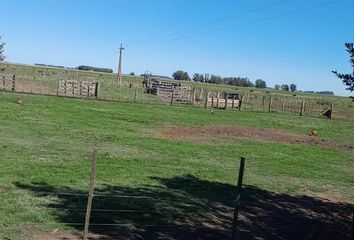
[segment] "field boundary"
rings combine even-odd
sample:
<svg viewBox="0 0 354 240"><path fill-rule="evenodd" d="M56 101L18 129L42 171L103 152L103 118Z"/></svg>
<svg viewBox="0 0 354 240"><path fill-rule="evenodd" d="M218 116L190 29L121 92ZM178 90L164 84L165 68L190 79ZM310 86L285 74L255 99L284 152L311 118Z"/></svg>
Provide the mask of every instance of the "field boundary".
<svg viewBox="0 0 354 240"><path fill-rule="evenodd" d="M170 105L190 105L196 107L238 110L239 111L267 112L286 113L301 116L307 116L320 117L322 114L331 119L334 112L332 102L317 99L313 100L301 98L278 96L266 96L252 93L242 94L236 91L231 92L217 91L189 86L183 86L175 84L171 84L167 90L165 86L158 87L152 91L144 85L135 82L125 81L119 84L113 79L109 80L98 78L73 77L63 78L62 77L52 80L34 78L30 79L15 74L11 76L0 75L0 79L3 79L2 88L0 85L0 91L43 95L50 96L56 96L76 98L102 100L124 102L133 102Z"/></svg>

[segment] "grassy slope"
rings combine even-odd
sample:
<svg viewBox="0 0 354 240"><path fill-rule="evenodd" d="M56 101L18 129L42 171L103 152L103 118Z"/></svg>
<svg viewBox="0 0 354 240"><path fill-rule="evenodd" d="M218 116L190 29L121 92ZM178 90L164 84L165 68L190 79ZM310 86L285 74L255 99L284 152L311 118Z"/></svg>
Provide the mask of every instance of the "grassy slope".
<svg viewBox="0 0 354 240"><path fill-rule="evenodd" d="M271 128L281 128L297 133L308 133L312 127L319 128L320 137L354 144L354 127L351 122L333 121L324 119L295 117L288 115L216 110L214 115L208 110L190 107L176 107L82 100L40 96L25 96L27 102L23 107L15 103L19 96L0 92L0 189L7 189L11 191L0 191L0 237L2 232L18 232L22 224L41 226L44 229L49 223L58 222L44 204L54 200L50 198L37 198L30 192L16 187L16 183L27 184L39 182L58 187L66 187L86 191L92 146L97 145L100 155L98 166L98 189L106 184L131 188L156 186L162 184L153 177L170 178L190 174L200 179L216 182L235 184L235 171L240 155L247 157L244 184L256 186L264 190L295 195L310 192L337 192L350 202L354 202L354 153L302 145L292 145L254 141L233 141L227 144L223 142L206 145L154 138L150 134L169 125L232 124Z"/></svg>

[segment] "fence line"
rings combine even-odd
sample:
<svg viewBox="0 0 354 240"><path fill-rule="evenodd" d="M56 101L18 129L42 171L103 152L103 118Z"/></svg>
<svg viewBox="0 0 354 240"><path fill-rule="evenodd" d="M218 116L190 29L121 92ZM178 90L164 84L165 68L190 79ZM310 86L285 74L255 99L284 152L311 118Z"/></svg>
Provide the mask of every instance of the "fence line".
<svg viewBox="0 0 354 240"><path fill-rule="evenodd" d="M117 222L109 223L104 223L105 219L100 220L104 222L94 222L86 225L93 228L98 227L106 228L113 227L128 227L132 226L137 227L156 227L160 228L171 227L173 228L184 227L183 223L173 223L166 221L166 224L152 224L136 223L133 219L128 223L121 223ZM65 195L82 196L103 197L114 197L134 199L134 198L141 199L152 199L157 200L162 203L169 202L176 203L176 199L172 197L169 198L175 201L160 200L165 198L156 196L150 197L144 196L124 195L120 195L118 191L114 193L118 195L96 193L92 192L79 194L78 193L58 191L41 191L30 190L36 192L50 193L56 194L60 193ZM148 214L162 214L167 213L173 215L168 210L161 210L156 207L152 207L151 209L142 210L128 209L114 209L96 208L92 208L90 212L101 213L109 212L111 213L142 214L146 214L141 216L149 216ZM237 227L237 214L240 207L239 203L242 183L244 163L245 159L241 157L238 182L237 187L236 201L234 217L234 222L232 230L233 236L234 238L236 235L236 229L240 232L242 232L242 228ZM47 223L45 224L57 226L59 225L76 226L85 226L85 223L81 222L57 222L55 223ZM84 212L86 208L76 208L54 207L49 206L46 208L55 210L80 211ZM294 229L290 226L282 226L271 228L265 226L262 230L273 229L277 230L282 229ZM195 203L205 202L203 201L195 201L191 199L192 204L182 204L177 206L186 207L196 207ZM199 206L197 207L204 210L212 210L214 207L204 206ZM267 216L267 218L283 220L283 216ZM202 223L193 223L194 227L206 227ZM176 216L181 215L177 211ZM252 206L252 203L247 206L248 207ZM160 218L160 220L165 220L164 218ZM130 221L129 217L126 221ZM232 172L237 172L237 169ZM150 210L155 208L155 211ZM125 203L121 205L124 207ZM341 232L336 229L335 231Z"/></svg>
<svg viewBox="0 0 354 240"><path fill-rule="evenodd" d="M145 86L143 83L124 81L119 86L114 79L100 79L93 77L70 76L66 78L61 77L49 79L44 76L30 78L26 76L19 76L14 74L0 76L0 91L59 96L66 97L96 99L100 100L130 102L149 104L178 105L189 105L197 107L214 108L230 109L261 112L272 112L293 114L305 116L319 116L323 113L331 108L332 103L324 101L319 99L315 100L305 99L297 97L284 97L276 95L272 95L266 96L262 94L251 93L243 94L234 92L235 96L230 97L230 93L194 87L181 87L170 84L167 86L161 86L161 89L155 85L153 90Z"/></svg>

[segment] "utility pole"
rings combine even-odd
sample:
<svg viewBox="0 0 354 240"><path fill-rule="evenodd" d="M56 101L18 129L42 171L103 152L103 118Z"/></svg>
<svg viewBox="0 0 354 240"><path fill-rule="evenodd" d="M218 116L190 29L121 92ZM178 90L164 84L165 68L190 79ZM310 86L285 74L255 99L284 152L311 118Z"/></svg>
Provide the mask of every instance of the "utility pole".
<svg viewBox="0 0 354 240"><path fill-rule="evenodd" d="M122 44L120 44L120 49L119 47L120 51L119 58L118 73L118 83L120 87L121 83L121 81L122 75L121 77L122 73L121 71L122 61L122 52L125 48L122 47Z"/></svg>

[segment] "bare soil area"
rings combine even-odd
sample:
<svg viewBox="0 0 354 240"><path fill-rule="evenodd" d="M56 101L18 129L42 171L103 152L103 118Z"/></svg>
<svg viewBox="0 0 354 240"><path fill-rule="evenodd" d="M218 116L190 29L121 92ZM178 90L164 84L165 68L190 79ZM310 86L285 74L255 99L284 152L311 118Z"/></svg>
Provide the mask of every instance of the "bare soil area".
<svg viewBox="0 0 354 240"><path fill-rule="evenodd" d="M278 129L262 128L255 128L243 126L200 126L191 128L191 127L174 126L156 133L155 136L177 140L190 141L197 143L204 144L212 143L216 140L221 139L219 140L225 139L229 140L236 139L245 139L278 142L290 144L303 144L322 147L326 147L344 150L349 150L354 149L354 146L342 143L321 139L321 138L304 134L297 134Z"/></svg>

